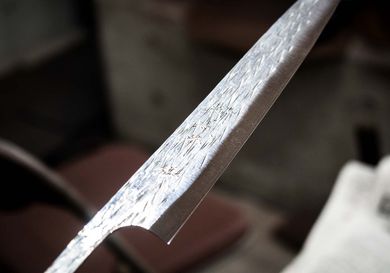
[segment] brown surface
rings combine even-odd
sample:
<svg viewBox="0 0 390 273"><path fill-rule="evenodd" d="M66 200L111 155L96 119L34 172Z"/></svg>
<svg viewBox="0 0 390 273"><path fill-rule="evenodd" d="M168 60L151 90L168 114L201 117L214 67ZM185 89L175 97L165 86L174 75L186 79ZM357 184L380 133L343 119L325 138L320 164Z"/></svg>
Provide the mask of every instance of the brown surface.
<svg viewBox="0 0 390 273"><path fill-rule="evenodd" d="M0 212L0 224L1 228L0 239L0 260L3 266L8 267L7 272L43 272L82 226L81 222L67 212L56 208L40 205L36 205L24 210L11 213ZM100 246L91 256L78 272L112 272L115 265L115 259L105 247Z"/></svg>
<svg viewBox="0 0 390 273"><path fill-rule="evenodd" d="M170 245L168 246L151 233L141 229L124 229L120 231L152 267L158 272L179 272L217 253L237 240L244 232L248 225L246 220L236 206L213 194L209 194L206 198ZM116 191L147 158L147 154L135 148L119 145L105 147L86 157L61 168L59 172L83 193L86 198L101 207Z"/></svg>
<svg viewBox="0 0 390 273"><path fill-rule="evenodd" d="M244 233L248 226L247 220L236 206L223 198L210 193L169 247L156 237L145 230L134 228L129 228L119 231L126 239L157 272L180 272L210 258L233 243ZM35 206L26 210L10 214L0 213L0 223L2 227L0 252L1 262L12 268L17 272L40 272L44 270L81 227L81 223L72 216L62 210L43 206ZM138 148L121 145L110 145L97 150L88 156L76 160L61 167L58 171L93 204L98 207L103 205L147 158L147 154ZM113 272L115 265L115 258L102 246L93 253L81 268L79 272Z"/></svg>

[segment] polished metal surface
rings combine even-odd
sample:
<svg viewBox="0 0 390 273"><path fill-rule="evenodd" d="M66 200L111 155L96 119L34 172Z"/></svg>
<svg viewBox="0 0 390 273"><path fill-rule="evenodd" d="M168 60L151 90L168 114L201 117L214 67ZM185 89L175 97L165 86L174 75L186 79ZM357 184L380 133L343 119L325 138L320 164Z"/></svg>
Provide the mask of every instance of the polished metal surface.
<svg viewBox="0 0 390 273"><path fill-rule="evenodd" d="M74 272L86 258L104 238L120 227L137 226L150 230L168 243L178 231L246 141L268 111L310 50L337 5L338 0L299 0L270 28L190 115L148 160L76 236L46 272Z"/></svg>

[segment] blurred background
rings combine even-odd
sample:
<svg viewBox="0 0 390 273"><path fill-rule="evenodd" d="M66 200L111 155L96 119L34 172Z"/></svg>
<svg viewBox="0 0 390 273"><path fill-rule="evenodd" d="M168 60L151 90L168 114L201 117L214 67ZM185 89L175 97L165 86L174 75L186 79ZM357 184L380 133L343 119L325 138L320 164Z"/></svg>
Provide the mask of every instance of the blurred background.
<svg viewBox="0 0 390 273"><path fill-rule="evenodd" d="M0 138L18 146L61 176L93 206L100 207L131 173L126 173L126 162L130 165L128 172L135 170L174 130L253 44L294 1L234 0L100 0L92 1L56 0L0 0ZM347 161L358 160L374 166L382 156L390 152L390 26L388 1L342 0L334 16L310 54L269 113L217 184L215 195L224 200L216 206L238 208L236 218L222 220L220 230L241 219L234 236L213 255L201 248L196 257L184 266L156 267L160 272L278 272L296 253L325 202L340 169ZM51 193L45 188L38 193L26 177L15 179L15 170L1 166L2 200L2 231L0 264L5 272L36 272L44 269L72 236L82 222L74 220L63 220L64 224L74 221L73 226L55 247L41 241L50 232L59 237L60 230L50 231L57 219L38 228L35 224L46 208L53 219L63 212L50 208L21 206L10 192L27 191L26 195L44 196ZM96 178L89 184L84 184L85 173L96 175L99 169L103 178L106 173L123 173L116 186L98 184ZM127 272L126 266L116 264L115 259L109 265L111 272ZM166 249L160 245L161 252L156 253L153 261L166 262ZM124 171L119 171L115 159L122 163ZM172 264L184 259L174 255ZM142 240L134 245L142 248L146 243ZM208 234L205 240L209 242L216 234ZM183 243L183 249L197 247ZM33 232L24 239L19 234ZM143 249L145 256L152 251Z"/></svg>

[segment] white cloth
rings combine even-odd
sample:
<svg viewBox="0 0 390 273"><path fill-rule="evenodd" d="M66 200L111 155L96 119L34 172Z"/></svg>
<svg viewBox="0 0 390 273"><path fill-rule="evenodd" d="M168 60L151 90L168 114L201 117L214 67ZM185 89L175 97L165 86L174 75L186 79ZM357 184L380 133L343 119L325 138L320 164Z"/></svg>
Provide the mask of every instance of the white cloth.
<svg viewBox="0 0 390 273"><path fill-rule="evenodd" d="M282 273L390 273L390 157L382 160L379 166L375 169L356 162L348 163L341 171L327 203L305 242L303 249L293 262L285 269Z"/></svg>

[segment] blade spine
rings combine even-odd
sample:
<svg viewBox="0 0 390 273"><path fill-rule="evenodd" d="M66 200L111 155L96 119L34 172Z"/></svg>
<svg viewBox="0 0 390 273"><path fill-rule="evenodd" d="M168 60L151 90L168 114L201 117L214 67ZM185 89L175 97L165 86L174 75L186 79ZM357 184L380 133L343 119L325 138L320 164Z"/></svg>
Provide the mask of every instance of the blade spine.
<svg viewBox="0 0 390 273"><path fill-rule="evenodd" d="M239 67L244 63L243 59L248 58L249 58L251 54L255 54L252 51L256 46L262 40L264 36L263 36L244 56L228 73L221 81L213 90L201 103L185 120L174 132L162 145L151 157L146 163L145 161L145 165L149 166L155 162L153 157L157 154L157 159L159 159L158 154L159 151L163 151L164 147L169 146L169 140L173 138L174 138L175 134L180 132L181 129L186 129L186 125L189 125L186 123L192 123L190 122L185 122L187 121L191 121L191 118L196 118L196 114L198 114L197 110L203 103L205 104L209 102L208 98L210 98L220 86L224 87L223 83L226 81L228 82L233 79L229 79L229 76L237 76L232 73L237 67ZM159 216L158 214L156 219L157 219L154 223L158 222L157 221L161 216L163 214L172 206L176 203L174 202L179 199L183 194L187 192L189 188L193 185L195 181L198 181L199 176L200 176L204 175L203 171L199 172L198 171L198 176L192 177L191 181L187 181L188 187L181 193L178 196L174 201L166 206L167 207ZM99 213L105 213L101 211L105 208L105 207L110 205L111 203L115 202L114 199L120 197L120 194L125 194L125 190L134 189L132 188L137 186L136 185L132 185L128 187L133 178L130 178L125 184L118 192L103 208ZM276 95L272 100L272 101L264 112L260 119L256 123L258 124L261 120L267 111L275 101L277 97ZM133 177L141 174L141 172L149 170L146 167L145 169L144 164L137 172ZM240 146L242 146L249 137L250 134L252 133L256 126L256 124L255 124L252 129ZM214 181L208 185L208 189L207 191L211 188L215 181ZM229 161L228 159L229 162L224 162L224 167L223 169L227 167L228 164L231 160ZM238 152L240 147L238 147L232 157L232 159L237 152ZM286 83L282 84L283 86L286 85L288 80L287 78ZM272 26L269 31L267 33L273 30ZM238 120L236 124L238 127L239 120ZM222 147L220 146L215 146L220 149ZM281 90L278 92L278 96L281 92ZM277 22L281 22L280 18ZM243 79L239 79L241 80L240 84L241 84ZM272 76L277 78L277 75ZM207 148L212 149L212 146ZM140 179L142 180L136 182L144 181L143 180L143 179ZM115 229L120 227L118 225ZM194 111L195 113L194 117L193 115ZM124 224L128 226L128 223ZM291 78L292 74L291 76L288 78ZM266 95L268 94L264 94L262 95ZM141 190L140 188L137 190ZM329 16L327 17L330 17L330 13ZM298 65L296 66L299 66L299 62ZM208 109L207 106L206 109ZM142 224L141 227L143 227ZM302 2L304 1L299 1ZM335 2L337 1L332 1ZM302 54L305 55L307 54ZM269 78L268 81L270 80ZM230 87L232 86L227 86Z"/></svg>

